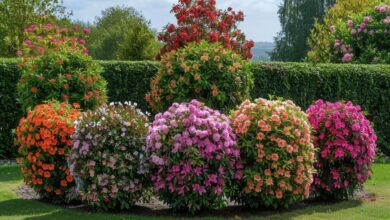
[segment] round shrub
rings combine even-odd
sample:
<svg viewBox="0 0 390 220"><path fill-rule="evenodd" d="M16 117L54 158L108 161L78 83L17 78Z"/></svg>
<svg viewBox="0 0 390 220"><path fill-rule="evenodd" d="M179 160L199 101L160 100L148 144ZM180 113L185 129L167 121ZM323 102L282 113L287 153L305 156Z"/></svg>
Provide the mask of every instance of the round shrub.
<svg viewBox="0 0 390 220"><path fill-rule="evenodd" d="M242 162L244 166L242 180L236 182L235 186L236 194L232 196L233 200L251 207L256 208L260 206L287 207L290 203L302 200L309 196L310 188L312 181L313 163L315 154L311 134L311 128L305 113L291 101L271 101L263 99L258 99L253 103L248 100L242 103L240 107L232 115L232 121L234 130L236 134Z"/></svg>
<svg viewBox="0 0 390 220"><path fill-rule="evenodd" d="M73 138L74 143L70 160L69 165L77 184L81 199L88 202L92 206L106 210L111 209L128 209L136 202L143 198L148 186L148 182L145 177L147 173L145 165L146 159L143 153L145 150L145 138L147 133L148 119L146 115L130 103L120 104L101 107L94 111L90 111L83 113L81 118L76 123L76 128Z"/></svg>
<svg viewBox="0 0 390 220"><path fill-rule="evenodd" d="M224 115L205 106L199 102L194 100L189 103L174 103L166 112L157 114L153 123L149 129L146 141L147 149L150 156L150 175L155 191L161 200L168 204L176 210L181 209L185 209L193 213L203 208L220 208L224 206L224 196L229 190L228 186L231 179L235 178L239 179L242 175L240 170L242 165L239 161L239 152L235 147L235 136L230 126L229 119Z"/></svg>
<svg viewBox="0 0 390 220"><path fill-rule="evenodd" d="M85 44L84 33L76 28L72 29L56 26L58 25L47 24L43 25L33 25L26 30L27 40L24 41L22 49L19 55L23 56L19 65L21 68L21 78L17 86L19 98L21 102L23 110L26 111L30 108L47 100L51 100L66 101L70 103L76 103L80 105L82 109L93 109L106 101L106 81L101 77L102 68L87 54L87 50L84 45ZM90 32L86 28L83 32Z"/></svg>
<svg viewBox="0 0 390 220"><path fill-rule="evenodd" d="M318 100L315 104L311 105L307 111L308 118L315 131L314 144L318 151L317 161L314 166L317 172L314 176L314 180L313 189L316 194L325 198L336 199L347 199L353 196L354 189L361 188L363 184L371 174L371 166L374 159L377 138L370 124L361 111L360 106L355 106L350 102L346 103L338 102L334 103Z"/></svg>
<svg viewBox="0 0 390 220"><path fill-rule="evenodd" d="M70 154L73 143L70 137L74 130L73 123L80 115L79 111L71 108L67 103L49 103L45 104L37 105L33 110L28 112L27 117L21 119L16 131L20 157L18 160L22 167L21 168L25 183L33 188L42 198L55 202L67 202L69 198L68 196L74 186L74 180L67 165L67 158Z"/></svg>
<svg viewBox="0 0 390 220"><path fill-rule="evenodd" d="M252 74L249 69L248 62L244 60L238 55L217 43L210 44L202 40L200 43L192 43L184 48L170 52L164 55L161 60L162 65L157 74L151 81L151 91L146 95L146 99L153 110L158 111L162 111L169 107L173 102L187 102L196 99L203 102L209 107L222 110L227 111L239 104L249 96L250 89L253 83Z"/></svg>

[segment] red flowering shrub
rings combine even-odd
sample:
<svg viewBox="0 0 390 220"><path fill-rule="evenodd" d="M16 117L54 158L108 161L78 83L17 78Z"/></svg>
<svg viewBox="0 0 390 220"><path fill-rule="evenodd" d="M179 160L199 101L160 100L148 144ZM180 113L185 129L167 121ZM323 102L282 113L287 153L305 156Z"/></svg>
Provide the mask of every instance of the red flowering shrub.
<svg viewBox="0 0 390 220"><path fill-rule="evenodd" d="M202 40L200 43L192 43L181 49L165 54L161 61L162 65L157 74L151 81L151 91L145 97L152 109L156 111L162 111L169 107L173 102L187 102L196 99L203 102L209 107L221 110L225 112L238 105L249 96L250 89L253 84L252 74L249 69L249 64L233 51L226 49L217 43L210 44Z"/></svg>
<svg viewBox="0 0 390 220"><path fill-rule="evenodd" d="M320 196L327 198L338 199L347 199L352 196L355 189L360 188L370 175L371 166L374 159L377 138L370 124L361 111L360 106L354 106L351 102L345 103L338 102L334 103L319 100L307 109L308 118L315 131L314 143L315 147L319 149L318 156L318 161L314 164L317 172L314 176L313 190Z"/></svg>
<svg viewBox="0 0 390 220"><path fill-rule="evenodd" d="M270 101L263 99L257 99L254 104L247 100L233 113L232 118L233 128L236 134L242 162L244 166L243 173L243 178L235 185L236 194L232 196L234 200L254 208L261 206L286 207L292 202L302 200L308 197L312 180L313 163L315 154L311 136L311 129L305 113L291 101Z"/></svg>
<svg viewBox="0 0 390 220"><path fill-rule="evenodd" d="M230 126L229 119L223 114L207 107L203 103L193 100L189 103L174 103L166 112L157 114L154 121L149 129L146 141L146 148L147 152L150 156L150 175L155 191L161 200L168 204L175 209L185 209L193 213L203 208L221 208L225 205L224 197L230 190L229 185L232 179L239 179L242 175L241 170L242 166L239 160L239 152L236 147L235 136Z"/></svg>
<svg viewBox="0 0 390 220"><path fill-rule="evenodd" d="M89 33L89 29L79 30L78 26L71 29L51 24L33 25L25 30L27 39L24 41L22 49L18 51L18 55L23 56L19 65L21 68L21 78L18 84L18 93L22 106L25 111L34 106L48 100L66 101L70 103L79 103L82 109L93 109L106 101L106 83L100 74L103 69L87 55L87 50L85 46L84 34Z"/></svg>
<svg viewBox="0 0 390 220"><path fill-rule="evenodd" d="M67 164L67 157L69 156L73 143L70 137L74 131L73 123L80 115L79 111L71 108L67 103L49 103L45 104L37 105L33 110L28 112L27 117L21 119L16 130L20 157L18 160L22 167L22 171L25 183L33 188L42 198L55 202L66 202L68 194L74 185L74 181Z"/></svg>
<svg viewBox="0 0 390 220"><path fill-rule="evenodd" d="M245 35L241 30L237 28L238 22L244 21L244 16L243 12L235 12L230 7L226 10L220 10L216 8L216 0L179 0L178 4L174 5L171 11L174 13L177 20L177 26L173 24L168 24L165 28L163 32L159 34L158 39L165 44L158 55L158 59L167 52L183 47L190 42L198 42L202 40L205 40L212 43L215 42L219 42L225 47L233 50L245 59L250 59L253 55L250 50L254 45L254 41L247 41Z"/></svg>

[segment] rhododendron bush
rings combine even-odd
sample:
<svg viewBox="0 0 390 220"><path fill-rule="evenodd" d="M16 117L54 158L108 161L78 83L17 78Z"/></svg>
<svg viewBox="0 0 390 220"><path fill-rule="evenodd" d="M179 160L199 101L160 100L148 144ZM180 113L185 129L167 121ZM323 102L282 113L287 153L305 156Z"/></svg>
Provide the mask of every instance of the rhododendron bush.
<svg viewBox="0 0 390 220"><path fill-rule="evenodd" d="M313 186L314 192L321 196L339 199L347 199L353 195L354 190L360 188L371 174L371 166L374 160L376 144L376 136L370 122L367 120L361 111L360 106L354 106L351 102L345 103L339 102L333 103L320 100L308 108L307 112L309 120L315 131L314 146L319 149L318 154L318 161L314 164L317 172L314 176L314 184Z"/></svg>
<svg viewBox="0 0 390 220"><path fill-rule="evenodd" d="M70 160L69 165L77 184L81 199L93 206L107 210L110 209L128 209L136 202L143 199L148 186L146 167L145 166L146 158L142 152L144 152L144 141L147 133L148 119L146 115L136 108L136 106L126 102L125 104L118 104L105 107L101 107L94 111L90 111L83 113L81 118L76 123L76 129L73 137L74 143Z"/></svg>
<svg viewBox="0 0 390 220"><path fill-rule="evenodd" d="M157 114L154 121L149 129L146 141L148 154L150 155L150 175L156 193L162 201L168 204L175 209L186 209L193 213L203 208L220 208L224 206L224 197L229 191L230 179L240 179L242 175L240 169L243 167L239 161L239 152L236 148L235 136L230 126L228 117L215 110L210 109L200 102L194 100L189 103L175 103L165 112Z"/></svg>
<svg viewBox="0 0 390 220"><path fill-rule="evenodd" d="M332 27L335 40L333 47L333 62L339 62L372 63L390 63L390 57L388 54L390 47L390 30L389 26L390 20L390 5L379 5L366 13L353 16L353 17L344 24L339 24Z"/></svg>
<svg viewBox="0 0 390 220"><path fill-rule="evenodd" d="M53 100L66 101L70 103L79 103L82 109L93 109L106 101L106 83L101 74L102 69L87 53L85 35L89 33L89 29L81 29L76 26L72 28L64 27L60 27L54 24L45 24L43 25L32 25L25 30L26 34L26 38L20 51L18 51L18 55L22 57L19 66L21 69L21 78L18 84L18 94L24 111L36 105L48 100Z"/></svg>
<svg viewBox="0 0 390 220"><path fill-rule="evenodd" d="M311 127L304 112L291 101L271 101L263 99L258 99L253 103L248 100L242 103L238 110L232 113L232 121L234 130L237 135L237 140L243 165L243 177L241 181L236 181L235 189L237 193L232 197L238 202L256 208L260 206L287 207L290 203L308 198L312 181L312 177L314 157L314 149L311 134Z"/></svg>
<svg viewBox="0 0 390 220"><path fill-rule="evenodd" d="M67 158L70 154L70 151L73 143L70 137L74 130L73 124L80 114L78 110L72 108L66 103L50 103L46 104L37 105L33 110L28 112L27 117L21 119L16 131L20 157L18 160L22 167L21 168L25 183L34 189L42 198L55 202L67 202L70 197L68 197L74 184L74 180L67 165Z"/></svg>
<svg viewBox="0 0 390 220"><path fill-rule="evenodd" d="M252 74L249 69L249 64L238 55L230 50L226 49L217 43L210 44L204 41L190 44L184 48L165 54L161 61L162 65L157 74L151 81L151 91L146 95L146 99L151 107L156 111L161 111L166 109L174 102L187 102L194 99L204 102L207 106L221 110L227 111L239 104L249 96L250 89L253 84Z"/></svg>
<svg viewBox="0 0 390 220"><path fill-rule="evenodd" d="M168 24L165 28L163 32L159 34L158 39L165 44L158 56L159 58L166 53L182 47L191 42L200 42L201 40L205 40L210 43L219 42L226 48L231 49L242 56L245 59L250 59L253 55L250 50L254 45L254 41L247 41L245 35L241 30L237 28L238 23L244 20L244 15L242 11L236 12L230 7L226 10L221 10L216 8L216 0L179 0L178 4L174 5L171 11L174 13L177 20L177 25L172 24Z"/></svg>

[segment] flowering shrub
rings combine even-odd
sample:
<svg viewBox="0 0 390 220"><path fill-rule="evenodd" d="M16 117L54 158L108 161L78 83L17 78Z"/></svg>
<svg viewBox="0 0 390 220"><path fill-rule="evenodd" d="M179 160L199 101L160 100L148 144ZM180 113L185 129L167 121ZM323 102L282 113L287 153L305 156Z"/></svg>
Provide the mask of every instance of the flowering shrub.
<svg viewBox="0 0 390 220"><path fill-rule="evenodd" d="M253 83L252 74L249 69L248 62L242 60L240 56L216 43L212 44L202 41L203 42L190 44L184 48L165 54L161 61L162 65L157 74L151 82L151 91L146 95L146 99L151 107L157 111L165 110L174 102L186 102L196 98L212 108L227 110L236 106L248 97L250 89Z"/></svg>
<svg viewBox="0 0 390 220"><path fill-rule="evenodd" d="M142 198L147 187L147 182L145 177L146 171L144 166L146 159L144 155L144 142L147 131L148 120L146 116L133 105L126 103L124 104L112 105L105 107L101 107L94 111L90 111L83 113L81 118L76 123L76 128L73 138L74 143L69 164L72 173L76 180L81 197L81 199L96 207L104 209L128 209L136 202Z"/></svg>
<svg viewBox="0 0 390 220"><path fill-rule="evenodd" d="M30 186L44 199L50 200L54 202L66 202L68 198L68 194L74 185L74 181L67 164L67 157L69 156L71 147L73 143L70 136L74 131L73 123L80 115L79 111L71 108L67 103L49 103L45 104L37 105L33 110L28 112L27 117L21 119L16 131L20 157L18 160L22 167L22 171L25 183Z"/></svg>
<svg viewBox="0 0 390 220"><path fill-rule="evenodd" d="M224 196L229 190L228 185L233 178L239 179L242 175L240 169L243 167L239 161L239 152L235 147L235 137L229 123L229 119L224 115L205 106L199 102L194 100L189 103L174 103L166 112L157 114L153 123L149 129L146 141L148 154L150 155L150 175L154 188L160 199L175 209L188 209L192 214L202 208L221 208L224 204Z"/></svg>
<svg viewBox="0 0 390 220"><path fill-rule="evenodd" d="M317 172L314 176L314 182L313 187L315 192L321 196L339 199L348 199L353 193L356 188L360 188L370 175L371 165L374 159L376 143L377 138L372 128L370 123L361 112L360 106L354 106L351 102L345 103L338 102L334 103L326 102L319 100L307 109L308 118L315 131L314 146L319 149L318 160L315 164Z"/></svg>
<svg viewBox="0 0 390 220"><path fill-rule="evenodd" d="M254 45L254 41L247 41L245 35L241 30L237 28L238 23L244 20L244 15L242 11L236 12L230 7L226 10L218 10L216 7L216 0L179 0L178 4L174 5L171 11L174 13L177 20L177 26L173 24L168 24L165 28L163 32L159 34L158 39L165 44L158 56L159 58L166 53L183 47L188 43L204 40L211 43L219 42L226 48L231 49L242 56L245 59L250 59L253 55L250 50Z"/></svg>
<svg viewBox="0 0 390 220"><path fill-rule="evenodd" d="M232 114L232 121L234 130L237 135L237 139L243 165L244 165L242 181L237 181L235 188L236 193L232 198L238 202L245 204L253 208L261 206L287 207L291 203L295 201L300 201L309 196L310 186L312 182L312 176L314 157L314 149L310 132L311 127L304 112L291 101L270 101L263 99L257 99L254 104L248 100L242 103L238 110Z"/></svg>
<svg viewBox="0 0 390 220"><path fill-rule="evenodd" d="M82 109L92 109L105 102L106 98L106 83L100 74L102 70L100 66L89 57L85 45L84 35L90 32L88 29L80 30L76 26L72 29L51 24L33 25L25 30L27 39L24 41L22 49L17 54L22 57L18 67L21 67L21 78L18 84L18 94L22 104L22 108L26 110L47 100L57 100L80 104Z"/></svg>
<svg viewBox="0 0 390 220"><path fill-rule="evenodd" d="M335 37L335 42L333 46L334 57L333 58L335 62L346 62L369 63L390 63L390 56L387 54L390 49L390 28L388 27L390 22L390 5L380 5L362 15L356 15L345 24L335 26L333 33Z"/></svg>

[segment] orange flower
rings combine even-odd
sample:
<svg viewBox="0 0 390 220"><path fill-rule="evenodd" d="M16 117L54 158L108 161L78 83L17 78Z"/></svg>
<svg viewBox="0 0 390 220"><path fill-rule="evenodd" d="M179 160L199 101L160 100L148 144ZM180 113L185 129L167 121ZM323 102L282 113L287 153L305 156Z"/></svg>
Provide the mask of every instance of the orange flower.
<svg viewBox="0 0 390 220"><path fill-rule="evenodd" d="M200 78L200 75L199 74L195 74L194 77L194 78L197 82Z"/></svg>
<svg viewBox="0 0 390 220"><path fill-rule="evenodd" d="M73 177L69 175L68 176L67 174L66 179L68 182L72 182L73 181Z"/></svg>
<svg viewBox="0 0 390 220"><path fill-rule="evenodd" d="M60 184L62 187L66 187L68 185L66 180L62 180L61 179Z"/></svg>
<svg viewBox="0 0 390 220"><path fill-rule="evenodd" d="M44 173L44 177L46 178L50 178L51 176L50 172L46 171Z"/></svg>
<svg viewBox="0 0 390 220"><path fill-rule="evenodd" d="M61 193L62 193L60 189L56 189L55 192L56 195L61 195Z"/></svg>
<svg viewBox="0 0 390 220"><path fill-rule="evenodd" d="M77 109L81 108L80 107L80 104L78 103L73 103L73 107Z"/></svg>
<svg viewBox="0 0 390 220"><path fill-rule="evenodd" d="M39 90L35 87L32 87L31 90L32 93L35 93Z"/></svg>
<svg viewBox="0 0 390 220"><path fill-rule="evenodd" d="M279 155L277 153L273 153L271 156L271 157L273 161L277 161L279 159Z"/></svg>

